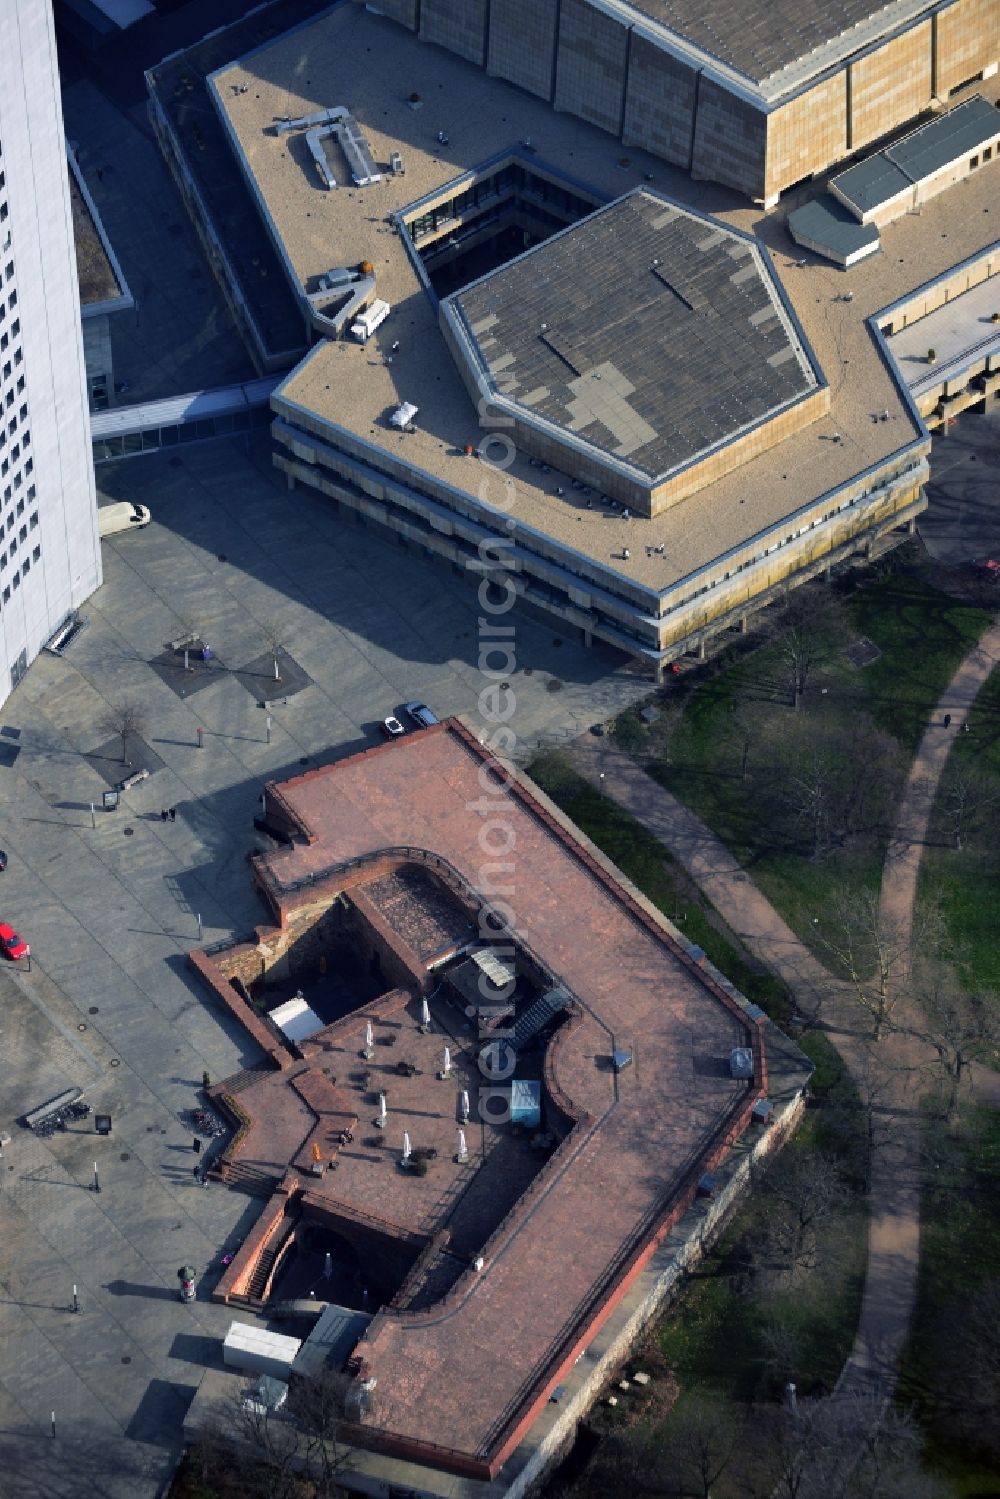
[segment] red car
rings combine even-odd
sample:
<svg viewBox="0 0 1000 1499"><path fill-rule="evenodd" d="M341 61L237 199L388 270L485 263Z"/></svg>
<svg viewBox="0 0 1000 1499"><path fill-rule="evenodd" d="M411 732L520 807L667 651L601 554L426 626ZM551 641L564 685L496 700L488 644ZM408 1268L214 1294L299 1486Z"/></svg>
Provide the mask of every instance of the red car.
<svg viewBox="0 0 1000 1499"><path fill-rule="evenodd" d="M17 960L28 955L30 951L29 945L25 942L11 926L5 923L0 923L0 947L7 958Z"/></svg>

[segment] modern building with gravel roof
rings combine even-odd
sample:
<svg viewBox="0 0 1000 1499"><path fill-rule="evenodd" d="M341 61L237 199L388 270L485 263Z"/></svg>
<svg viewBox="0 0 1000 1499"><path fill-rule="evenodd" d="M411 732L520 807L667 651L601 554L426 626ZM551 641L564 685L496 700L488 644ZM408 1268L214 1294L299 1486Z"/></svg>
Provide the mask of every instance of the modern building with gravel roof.
<svg viewBox="0 0 1000 1499"><path fill-rule="evenodd" d="M604 641L658 674L803 582L903 540L923 508L930 431L947 407L993 400L997 371L971 330L957 368L916 396L894 361L887 340L901 325L881 315L927 281L952 301L999 272L989 247L997 161L981 159L960 184L887 227L880 252L844 272L802 253L784 222L638 148L624 156L615 137L496 77L350 0L327 11L266 42L204 75L205 105L220 127L211 170L241 179L273 259L298 309L300 339L312 347L272 393L274 460L290 484L315 487L354 520L479 581L482 571L503 573L523 605L587 642ZM183 180L184 149L151 74L152 110ZM980 110L995 108L999 80L970 92ZM197 77L181 54L170 63L176 89ZM369 310L377 323L360 343L350 330ZM252 320L254 307L233 285L231 298ZM225 33L210 39L214 57L225 56ZM223 281L231 256L212 257Z"/></svg>
<svg viewBox="0 0 1000 1499"><path fill-rule="evenodd" d="M653 516L740 465L748 455L804 426L829 408L829 393L762 246L751 237L644 188L635 190L441 301L441 324L472 400L485 401L512 421L510 433L519 448L643 516Z"/></svg>
<svg viewBox="0 0 1000 1499"><path fill-rule="evenodd" d="M772 205L785 189L853 154L950 96L972 78L993 76L1000 58L1000 8L991 0L717 0L378 0L370 7L511 83L612 134L626 147L642 148L699 176L731 185L757 201Z"/></svg>

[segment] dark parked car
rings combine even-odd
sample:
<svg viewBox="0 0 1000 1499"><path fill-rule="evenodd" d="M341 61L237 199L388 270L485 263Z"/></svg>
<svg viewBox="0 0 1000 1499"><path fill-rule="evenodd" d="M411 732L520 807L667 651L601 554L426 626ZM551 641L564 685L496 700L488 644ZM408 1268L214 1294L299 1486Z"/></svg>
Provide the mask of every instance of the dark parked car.
<svg viewBox="0 0 1000 1499"><path fill-rule="evenodd" d="M404 705L404 711L418 727L430 727L439 723L440 719L425 705L417 700Z"/></svg>

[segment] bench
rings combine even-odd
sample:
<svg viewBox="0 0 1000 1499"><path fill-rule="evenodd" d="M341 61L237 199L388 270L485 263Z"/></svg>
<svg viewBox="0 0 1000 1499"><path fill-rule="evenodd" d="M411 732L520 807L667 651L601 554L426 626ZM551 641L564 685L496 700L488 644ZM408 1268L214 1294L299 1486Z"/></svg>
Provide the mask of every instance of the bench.
<svg viewBox="0 0 1000 1499"><path fill-rule="evenodd" d="M69 1089L46 1102L23 1116L25 1125L30 1129L34 1129L41 1123L82 1098L83 1090L76 1087Z"/></svg>

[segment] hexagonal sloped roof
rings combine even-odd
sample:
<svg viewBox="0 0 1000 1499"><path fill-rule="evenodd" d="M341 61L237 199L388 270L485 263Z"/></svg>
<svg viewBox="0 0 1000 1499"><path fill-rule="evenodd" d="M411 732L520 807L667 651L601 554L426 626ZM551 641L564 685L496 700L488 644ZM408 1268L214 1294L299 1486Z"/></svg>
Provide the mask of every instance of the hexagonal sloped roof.
<svg viewBox="0 0 1000 1499"><path fill-rule="evenodd" d="M763 248L755 239L649 190L628 193L445 300L440 307L466 375L490 401L519 417L526 448L533 428L566 446L566 471L573 472L573 451L651 484L688 465L810 394L823 380Z"/></svg>

